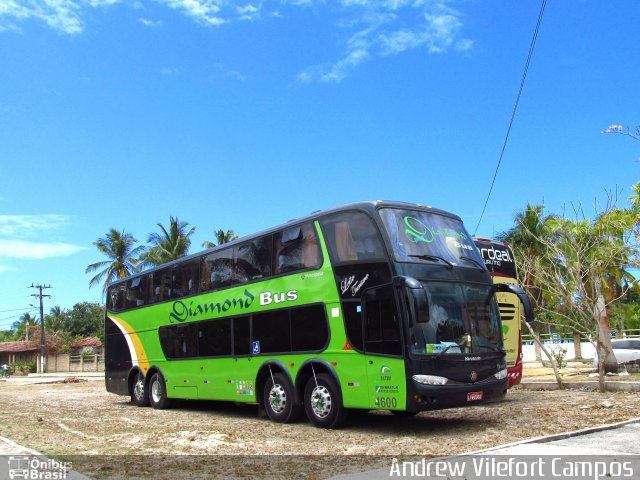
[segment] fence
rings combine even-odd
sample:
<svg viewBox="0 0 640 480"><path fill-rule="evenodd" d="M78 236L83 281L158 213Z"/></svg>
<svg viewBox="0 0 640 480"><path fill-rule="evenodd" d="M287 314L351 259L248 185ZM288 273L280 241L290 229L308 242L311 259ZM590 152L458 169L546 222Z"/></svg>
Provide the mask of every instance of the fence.
<svg viewBox="0 0 640 480"><path fill-rule="evenodd" d="M47 373L53 373L100 372L104 372L104 355L100 354L83 354L79 355L59 354L57 355L51 355L47 357Z"/></svg>
<svg viewBox="0 0 640 480"><path fill-rule="evenodd" d="M540 334L540 338L543 344L551 350L563 349L566 350L565 360L584 359L593 359L595 356L595 349L592 343L587 339L555 333L549 334ZM524 361L547 360L546 356L537 348L531 335L522 333L522 357ZM624 332L622 336L617 336L615 331L611 331L611 338L640 338L640 329L629 329Z"/></svg>

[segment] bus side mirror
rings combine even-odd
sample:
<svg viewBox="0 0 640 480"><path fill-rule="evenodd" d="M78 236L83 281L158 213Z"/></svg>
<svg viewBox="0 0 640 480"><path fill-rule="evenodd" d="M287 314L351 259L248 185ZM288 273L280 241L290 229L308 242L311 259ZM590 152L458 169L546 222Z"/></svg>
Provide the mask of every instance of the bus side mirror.
<svg viewBox="0 0 640 480"><path fill-rule="evenodd" d="M507 293L511 293L516 295L522 304L524 308L526 323L530 323L534 321L534 316L533 309L530 298L522 288L518 286L504 283L500 283L495 285L494 284L495 291L500 292Z"/></svg>
<svg viewBox="0 0 640 480"><path fill-rule="evenodd" d="M402 287L406 295L411 316L412 323L425 323L429 322L427 293L422 284L412 277L399 276L394 278L394 283L398 286Z"/></svg>

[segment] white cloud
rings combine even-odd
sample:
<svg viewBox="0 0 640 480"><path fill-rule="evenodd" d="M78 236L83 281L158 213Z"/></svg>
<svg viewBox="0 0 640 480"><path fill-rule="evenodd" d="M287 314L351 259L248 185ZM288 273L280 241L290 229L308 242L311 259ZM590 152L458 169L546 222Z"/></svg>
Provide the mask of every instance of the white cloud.
<svg viewBox="0 0 640 480"><path fill-rule="evenodd" d="M60 256L67 256L82 251L84 247L57 241L52 242L48 241L44 242L37 239L45 236L49 239L55 231L69 227L72 221L72 217L65 215L50 215L0 215L0 257L6 257L22 259L41 259Z"/></svg>
<svg viewBox="0 0 640 480"><path fill-rule="evenodd" d="M32 19L42 22L57 31L72 35L82 32L84 27L81 17L81 11L85 8L92 8L107 7L119 2L121 0L25 0L21 1L11 0L0 0L0 30L15 30L19 28L14 22L20 22Z"/></svg>
<svg viewBox="0 0 640 480"><path fill-rule="evenodd" d="M222 0L162 0L165 4L171 8L181 11L201 23L214 26L221 25L226 21L219 15L221 8L221 4L225 2Z"/></svg>
<svg viewBox="0 0 640 480"><path fill-rule="evenodd" d="M9 257L23 259L43 259L52 257L67 256L74 254L85 248L67 243L49 243L31 242L19 240L0 240L0 257Z"/></svg>
<svg viewBox="0 0 640 480"><path fill-rule="evenodd" d="M237 71L228 68L221 64L216 64L213 66L213 70L210 76L210 80L215 80L223 78L229 78L237 80L243 82L247 80L247 76Z"/></svg>
<svg viewBox="0 0 640 480"><path fill-rule="evenodd" d="M138 18L138 22L144 25L145 26L152 28L158 28L162 26L163 24L162 20L154 20L143 18Z"/></svg>
<svg viewBox="0 0 640 480"><path fill-rule="evenodd" d="M339 23L342 29L353 31L346 44L342 58L331 64L311 66L298 75L299 81L341 82L357 66L367 60L379 56L397 55L409 50L423 48L428 54L444 53L452 47L457 51L468 51L473 47L473 41L469 39L458 39L459 33L462 27L461 14L455 10L447 6L445 2L431 2L419 0L389 0L385 1L359 0L342 0L341 3L353 17Z"/></svg>
<svg viewBox="0 0 640 480"><path fill-rule="evenodd" d="M0 215L0 236L12 237L16 236L21 237L33 235L35 233L50 231L71 225L72 217L67 215L46 214L44 215Z"/></svg>
<svg viewBox="0 0 640 480"><path fill-rule="evenodd" d="M240 20L244 20L251 21L258 19L260 16L261 4L258 4L258 6L251 4L246 4L248 5L236 7L236 11L238 15Z"/></svg>

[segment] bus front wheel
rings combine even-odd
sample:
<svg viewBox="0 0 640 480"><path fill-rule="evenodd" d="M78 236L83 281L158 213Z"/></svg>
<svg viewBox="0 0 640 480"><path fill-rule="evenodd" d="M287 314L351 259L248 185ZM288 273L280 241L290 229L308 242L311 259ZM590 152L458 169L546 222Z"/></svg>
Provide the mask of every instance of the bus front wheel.
<svg viewBox="0 0 640 480"><path fill-rule="evenodd" d="M132 402L136 405L140 407L148 407L150 404L149 400L149 396L146 390L145 385L145 381L144 377L141 372L137 372L132 384L131 391L131 396Z"/></svg>
<svg viewBox="0 0 640 480"><path fill-rule="evenodd" d="M149 383L149 400L152 407L158 409L165 409L169 407L171 402L167 397L166 392L166 387L164 379L160 373L154 373Z"/></svg>
<svg viewBox="0 0 640 480"><path fill-rule="evenodd" d="M328 374L319 374L314 377L311 377L306 384L304 396L304 405L306 413L311 423L317 427L324 428L336 428L342 425L346 419L347 413L342 404L342 399L340 391L334 380Z"/></svg>
<svg viewBox="0 0 640 480"><path fill-rule="evenodd" d="M287 423L295 421L300 417L301 409L299 405L295 404L294 392L293 387L285 375L278 373L268 378L264 388L263 397L264 406L268 416L272 421L280 423Z"/></svg>

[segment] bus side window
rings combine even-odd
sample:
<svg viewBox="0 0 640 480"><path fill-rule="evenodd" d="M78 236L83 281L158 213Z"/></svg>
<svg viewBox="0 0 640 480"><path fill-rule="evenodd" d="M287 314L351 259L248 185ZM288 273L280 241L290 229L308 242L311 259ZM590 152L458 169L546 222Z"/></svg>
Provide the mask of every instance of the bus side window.
<svg viewBox="0 0 640 480"><path fill-rule="evenodd" d="M250 317L246 316L244 317L237 317L233 319L233 355L236 356L249 355L251 352L250 325Z"/></svg>
<svg viewBox="0 0 640 480"><path fill-rule="evenodd" d="M210 254L202 259L201 285L200 290L205 291L224 288L239 282L234 277L233 254L233 249L227 247L227 249Z"/></svg>
<svg viewBox="0 0 640 480"><path fill-rule="evenodd" d="M153 272L153 303L161 302L169 299L171 290L171 278L170 271L167 269Z"/></svg>
<svg viewBox="0 0 640 480"><path fill-rule="evenodd" d="M234 256L236 264L236 278L241 283L266 278L271 275L271 256L272 240L271 236L265 236L237 246L234 250Z"/></svg>
<svg viewBox="0 0 640 480"><path fill-rule="evenodd" d="M310 268L319 267L321 263L321 254L317 236L313 224L309 223L298 227L294 227L284 231L276 235L275 246L275 274L291 272Z"/></svg>
<svg viewBox="0 0 640 480"><path fill-rule="evenodd" d="M198 282L198 262L189 262L189 263L175 267L172 272L172 277L171 298L178 298L196 293L196 290Z"/></svg>
<svg viewBox="0 0 640 480"><path fill-rule="evenodd" d="M365 214L361 212L345 212L323 218L321 222L331 257L335 264L368 260L378 261L387 259L383 244L377 228L373 221Z"/></svg>

